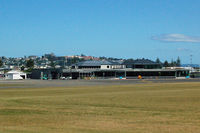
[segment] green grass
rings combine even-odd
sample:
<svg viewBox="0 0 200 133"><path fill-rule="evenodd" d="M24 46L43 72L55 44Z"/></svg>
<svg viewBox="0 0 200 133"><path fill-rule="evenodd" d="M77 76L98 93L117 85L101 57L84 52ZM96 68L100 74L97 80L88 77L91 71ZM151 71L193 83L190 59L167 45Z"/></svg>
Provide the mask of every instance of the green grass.
<svg viewBox="0 0 200 133"><path fill-rule="evenodd" d="M171 83L165 84L149 83L147 84L128 85L118 86L100 86L78 87L59 87L55 88L51 87L47 88L14 88L0 89L0 133L195 133L200 132L200 83Z"/></svg>

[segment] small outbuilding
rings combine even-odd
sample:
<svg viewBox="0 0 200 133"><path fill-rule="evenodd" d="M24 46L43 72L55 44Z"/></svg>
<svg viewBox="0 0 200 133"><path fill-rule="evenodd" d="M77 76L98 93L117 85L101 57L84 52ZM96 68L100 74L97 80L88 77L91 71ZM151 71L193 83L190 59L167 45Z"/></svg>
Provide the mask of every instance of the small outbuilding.
<svg viewBox="0 0 200 133"><path fill-rule="evenodd" d="M25 73L21 71L16 70L12 70L8 72L5 74L5 79L16 80L20 80L28 78L27 77L26 73Z"/></svg>

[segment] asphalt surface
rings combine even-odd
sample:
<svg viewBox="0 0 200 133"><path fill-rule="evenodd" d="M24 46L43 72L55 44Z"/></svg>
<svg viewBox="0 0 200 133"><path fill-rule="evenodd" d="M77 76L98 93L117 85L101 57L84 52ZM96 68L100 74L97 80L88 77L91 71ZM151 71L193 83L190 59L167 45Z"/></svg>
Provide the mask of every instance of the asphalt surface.
<svg viewBox="0 0 200 133"><path fill-rule="evenodd" d="M124 85L139 84L158 83L172 83L191 82L200 82L200 79L137 79L121 80L117 80L106 79L102 80L0 80L0 89L11 88L24 88L29 87L33 88L46 87L64 87L83 86L97 86L114 85Z"/></svg>

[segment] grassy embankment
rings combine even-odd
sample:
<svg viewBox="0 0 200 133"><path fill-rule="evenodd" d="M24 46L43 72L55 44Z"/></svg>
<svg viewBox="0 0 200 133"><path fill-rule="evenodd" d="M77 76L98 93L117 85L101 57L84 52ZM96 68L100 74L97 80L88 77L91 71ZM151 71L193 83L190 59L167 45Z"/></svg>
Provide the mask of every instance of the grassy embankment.
<svg viewBox="0 0 200 133"><path fill-rule="evenodd" d="M121 86L102 86L55 88L12 88L0 89L0 133L78 133L76 132L83 133L195 133L200 132L200 83L177 83L161 84L147 83L149 84L144 84Z"/></svg>

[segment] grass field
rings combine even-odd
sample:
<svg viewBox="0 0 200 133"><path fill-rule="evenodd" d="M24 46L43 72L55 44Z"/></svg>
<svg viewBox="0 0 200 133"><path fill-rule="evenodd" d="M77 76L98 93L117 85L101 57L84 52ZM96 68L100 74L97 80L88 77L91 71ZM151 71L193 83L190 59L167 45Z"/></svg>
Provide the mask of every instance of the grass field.
<svg viewBox="0 0 200 133"><path fill-rule="evenodd" d="M100 86L78 87L57 87L35 88L28 87L26 88L10 88L0 89L0 133L196 133L200 132L200 83L196 82L197 83L152 83L131 85L111 86Z"/></svg>

